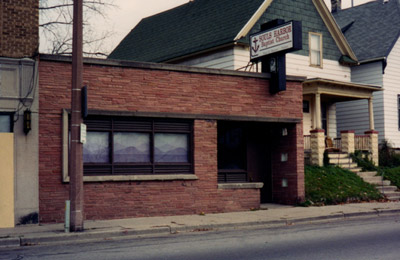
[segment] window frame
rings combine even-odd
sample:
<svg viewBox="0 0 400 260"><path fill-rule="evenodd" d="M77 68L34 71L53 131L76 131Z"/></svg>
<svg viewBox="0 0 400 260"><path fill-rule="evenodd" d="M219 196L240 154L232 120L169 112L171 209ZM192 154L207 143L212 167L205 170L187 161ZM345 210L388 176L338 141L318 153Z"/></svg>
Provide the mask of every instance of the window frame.
<svg viewBox="0 0 400 260"><path fill-rule="evenodd" d="M10 121L9 130L8 132L2 132L5 133L13 133L14 131L14 112L0 112L0 116L8 116Z"/></svg>
<svg viewBox="0 0 400 260"><path fill-rule="evenodd" d="M162 123L166 122L171 123L175 122L187 124L187 131L176 131L172 129L166 132L177 133L184 133L188 135L188 163L152 163L159 166L165 166L166 171L163 171L154 167L151 172L143 173L139 171L135 172L127 172L123 173L115 171L115 170L107 172L106 168L104 172L96 173L95 169L91 172L88 171L88 166L96 166L95 163L84 163L84 175L83 177L85 182L112 181L157 181L180 180L198 180L194 173L194 119L177 119L154 117L144 117L132 115L116 115L111 112L109 113L105 112L98 115L90 115L91 117L104 118L121 118L125 121L141 121L145 120L155 122ZM69 137L70 121L69 111L63 109L63 182L69 182L68 169ZM114 163L114 165L124 166L141 165L149 166L144 163ZM173 167L183 165L190 170L180 171L175 171ZM94 129L89 122L86 127L88 132L97 129ZM111 153L112 143L112 138L109 138L109 148ZM155 133L164 131L154 129L154 123L151 130ZM107 126L100 130L107 132ZM110 160L110 164L103 164L106 166L110 166L111 162ZM125 131L128 132L136 132L134 131ZM122 132L118 131L114 130L114 132ZM97 164L97 166L101 166L101 164Z"/></svg>
<svg viewBox="0 0 400 260"><path fill-rule="evenodd" d="M309 60L310 66L319 68L323 68L323 37L322 33L310 32L309 33ZM318 36L319 38L319 50L315 50L313 49L312 40L311 40L313 36ZM312 53L318 51L319 51L319 63L321 64L313 64L312 60Z"/></svg>

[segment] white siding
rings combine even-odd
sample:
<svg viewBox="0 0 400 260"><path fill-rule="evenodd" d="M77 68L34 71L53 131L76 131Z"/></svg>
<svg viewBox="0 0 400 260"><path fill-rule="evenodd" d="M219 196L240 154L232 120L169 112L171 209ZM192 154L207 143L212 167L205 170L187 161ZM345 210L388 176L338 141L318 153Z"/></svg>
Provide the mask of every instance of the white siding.
<svg viewBox="0 0 400 260"><path fill-rule="evenodd" d="M359 101L341 102L337 103L337 110L338 132L345 130L354 130L358 135L362 134L369 129L369 125L368 100L357 100ZM352 69L352 74L351 76L352 82L376 85L382 85L382 62L376 62L354 67ZM380 132L380 138L383 138L384 127L383 116L383 92L375 92L373 96L374 115L375 129Z"/></svg>
<svg viewBox="0 0 400 260"><path fill-rule="evenodd" d="M351 71L349 67L340 65L338 61L326 60L325 58L323 61L323 67L321 68L313 67L309 65L309 57L300 55L292 54L286 54L286 74L294 76L304 76L308 78L319 78L350 82Z"/></svg>
<svg viewBox="0 0 400 260"><path fill-rule="evenodd" d="M398 112L397 95L400 95L400 40L399 38L387 59L387 66L385 70L385 74L383 75L384 93L383 92L384 108L385 138L396 147L400 147L400 134L398 126Z"/></svg>
<svg viewBox="0 0 400 260"><path fill-rule="evenodd" d="M351 71L349 67L340 65L338 61L327 60L323 59L323 68L319 68L310 66L309 57L307 56L292 54L290 53L286 55L286 74L293 76L301 76L309 78L320 78L336 80L341 81L350 82ZM246 66L250 60L250 56L248 48L235 48L235 65L236 69ZM259 70L261 70L261 66L259 66Z"/></svg>
<svg viewBox="0 0 400 260"><path fill-rule="evenodd" d="M196 57L187 59L178 63L178 64L183 65L199 67L211 68L222 69L226 69L233 70L237 69L235 66L235 59L233 47L222 51L216 52L207 53Z"/></svg>
<svg viewBox="0 0 400 260"><path fill-rule="evenodd" d="M327 131L328 131L327 135L332 138L333 138L337 137L337 133L336 114L336 103L333 103L328 106L327 116L328 122L328 127Z"/></svg>

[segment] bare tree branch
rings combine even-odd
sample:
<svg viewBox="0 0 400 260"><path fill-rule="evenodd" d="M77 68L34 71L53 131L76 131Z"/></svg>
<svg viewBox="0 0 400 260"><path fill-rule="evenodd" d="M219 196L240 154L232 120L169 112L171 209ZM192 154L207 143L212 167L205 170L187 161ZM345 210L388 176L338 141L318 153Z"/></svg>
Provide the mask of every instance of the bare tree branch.
<svg viewBox="0 0 400 260"><path fill-rule="evenodd" d="M73 17L72 12L73 4L73 0L39 0L40 22L41 46L41 52L66 55L71 54L72 50L72 31ZM108 31L102 32L93 26L93 21L103 20L107 20L107 16L106 11L110 8L117 8L113 3L114 0L83 0L84 16L83 24L84 26L84 37L83 44L85 56L107 56L107 47L102 42L113 35L113 33Z"/></svg>

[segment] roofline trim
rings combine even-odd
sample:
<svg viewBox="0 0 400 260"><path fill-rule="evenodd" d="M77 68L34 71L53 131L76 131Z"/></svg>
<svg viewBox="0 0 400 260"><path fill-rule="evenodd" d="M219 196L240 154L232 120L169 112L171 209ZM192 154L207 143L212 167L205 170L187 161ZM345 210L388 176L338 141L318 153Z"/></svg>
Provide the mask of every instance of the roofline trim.
<svg viewBox="0 0 400 260"><path fill-rule="evenodd" d="M356 56L338 25L332 15L329 11L325 4L322 0L312 0L313 3L320 15L328 29L330 33L334 39L342 54L347 55L351 58L356 61L358 61L357 57Z"/></svg>
<svg viewBox="0 0 400 260"><path fill-rule="evenodd" d="M392 43L386 54L386 57L388 57L391 52L392 51L394 47L397 43L399 41L400 35L400 30L399 30L396 38Z"/></svg>
<svg viewBox="0 0 400 260"><path fill-rule="evenodd" d="M376 57L378 58L374 58L363 60L359 62L361 64L359 65L364 64L376 62L385 62L387 58L388 57Z"/></svg>
<svg viewBox="0 0 400 260"><path fill-rule="evenodd" d="M265 0L260 6L250 19L240 31L234 39L234 41L236 41L244 37L248 34L255 24L260 18L264 12L265 12L272 2L274 0Z"/></svg>
<svg viewBox="0 0 400 260"><path fill-rule="evenodd" d="M168 71L188 73L207 74L226 76L232 76L254 78L266 79L270 79L270 73L261 73L240 71L234 70L218 69L195 67L171 64L130 61L110 59L88 58L84 58L83 61L85 65L90 65L105 66L126 68L143 69L155 70ZM42 61L56 62L71 63L73 58L70 56L55 55L49 54L39 54L39 60ZM287 81L302 82L307 78L304 77L287 75Z"/></svg>
<svg viewBox="0 0 400 260"><path fill-rule="evenodd" d="M383 87L379 85L374 85L361 83L340 81L328 79L318 78L310 78L312 79L308 79L303 82L303 86L314 84L330 84L343 86L348 87L359 88L372 91L372 92L377 91L383 91Z"/></svg>

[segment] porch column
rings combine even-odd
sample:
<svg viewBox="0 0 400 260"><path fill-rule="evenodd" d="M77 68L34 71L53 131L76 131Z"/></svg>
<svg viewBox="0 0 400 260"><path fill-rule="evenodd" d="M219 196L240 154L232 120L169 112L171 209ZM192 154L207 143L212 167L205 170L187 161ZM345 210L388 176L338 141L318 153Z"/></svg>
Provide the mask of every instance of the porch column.
<svg viewBox="0 0 400 260"><path fill-rule="evenodd" d="M369 118L370 130L374 130L375 129L374 125L374 121L373 106L373 99L372 97L368 99L369 116Z"/></svg>
<svg viewBox="0 0 400 260"><path fill-rule="evenodd" d="M347 154L354 153L355 149L355 132L353 131L341 131L341 148L342 152L349 153Z"/></svg>
<svg viewBox="0 0 400 260"><path fill-rule="evenodd" d="M315 129L322 129L321 111L321 103L320 94L318 93L316 93L315 96Z"/></svg>
<svg viewBox="0 0 400 260"><path fill-rule="evenodd" d="M311 164L314 165L323 166L323 162L325 147L325 131L322 129L315 129L310 131L311 137L310 136L311 150Z"/></svg>
<svg viewBox="0 0 400 260"><path fill-rule="evenodd" d="M377 167L379 164L379 157L378 150L379 152L378 141L378 132L373 130L371 130L364 133L369 136L369 145L368 149L371 154L371 158L370 158Z"/></svg>

